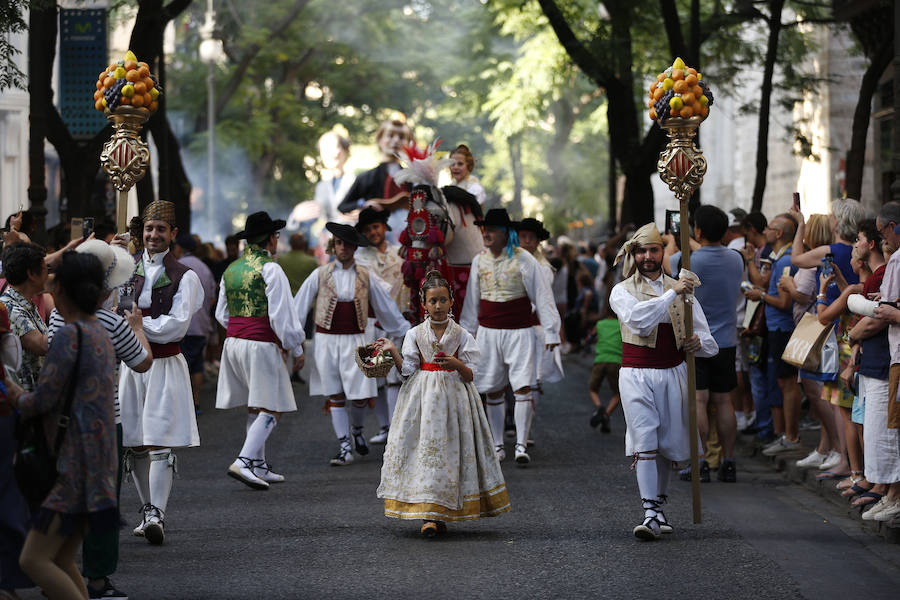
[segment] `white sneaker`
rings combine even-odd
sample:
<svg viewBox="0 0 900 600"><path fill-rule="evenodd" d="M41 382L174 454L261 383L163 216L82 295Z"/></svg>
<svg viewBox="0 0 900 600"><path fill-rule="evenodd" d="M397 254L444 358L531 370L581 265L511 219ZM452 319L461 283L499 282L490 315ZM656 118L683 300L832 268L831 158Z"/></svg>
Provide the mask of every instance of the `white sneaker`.
<svg viewBox="0 0 900 600"><path fill-rule="evenodd" d="M382 427L379 432L379 433L373 436L369 439L369 443L374 444L385 444L388 438L389 428L387 427Z"/></svg>
<svg viewBox="0 0 900 600"><path fill-rule="evenodd" d="M498 461L502 462L506 457L506 455L504 447L502 444L499 444L495 446L495 450L497 457Z"/></svg>
<svg viewBox="0 0 900 600"><path fill-rule="evenodd" d="M527 447L521 444L515 444L515 459L516 463L520 466L524 466L530 463L530 457L526 451Z"/></svg>
<svg viewBox="0 0 900 600"><path fill-rule="evenodd" d="M826 471L830 470L840 464L843 460L843 456L839 452L832 450L825 459L819 467L819 470Z"/></svg>
<svg viewBox="0 0 900 600"><path fill-rule="evenodd" d="M872 505L869 509L862 513L861 518L864 520L878 520L878 516L890 503L890 502L885 495L876 503Z"/></svg>
<svg viewBox="0 0 900 600"><path fill-rule="evenodd" d="M273 472L270 465L266 462L262 462L254 465L252 470L254 475L261 479L265 482L270 484L273 483L281 483L285 481L285 477L283 475Z"/></svg>
<svg viewBox="0 0 900 600"><path fill-rule="evenodd" d="M243 457L239 457L227 468L227 475L243 483L252 489L261 490L269 490L269 484L254 473L253 468L263 462Z"/></svg>
<svg viewBox="0 0 900 600"><path fill-rule="evenodd" d="M778 438L762 447L762 452L777 447L779 447L784 436L779 436Z"/></svg>
<svg viewBox="0 0 900 600"><path fill-rule="evenodd" d="M888 503L881 509L879 513L874 516L874 520L882 522L887 522L899 517L900 517L900 500L893 500Z"/></svg>
<svg viewBox="0 0 900 600"><path fill-rule="evenodd" d="M806 458L796 461L796 466L802 468L819 468L821 464L825 461L828 455L822 454L815 450L813 450Z"/></svg>
<svg viewBox="0 0 900 600"><path fill-rule="evenodd" d="M745 412L745 429L754 425L756 420L756 411L752 411L751 413L747 414Z"/></svg>
<svg viewBox="0 0 900 600"><path fill-rule="evenodd" d="M784 436L783 436L773 445L768 447L762 451L762 454L766 456L775 456L781 454L798 450L801 446L799 441L791 441Z"/></svg>

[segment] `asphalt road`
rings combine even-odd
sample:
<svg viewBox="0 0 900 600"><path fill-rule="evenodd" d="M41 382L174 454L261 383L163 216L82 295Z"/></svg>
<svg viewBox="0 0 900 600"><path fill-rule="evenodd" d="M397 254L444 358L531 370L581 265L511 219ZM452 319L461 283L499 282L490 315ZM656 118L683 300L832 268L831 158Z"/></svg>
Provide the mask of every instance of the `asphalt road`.
<svg viewBox="0 0 900 600"><path fill-rule="evenodd" d="M224 474L243 442L245 412L214 410L214 387L206 385L200 422L202 447L179 452L180 471L169 503L165 545L157 547L130 535L139 505L132 483L125 484L122 496L123 517L129 522L122 536L120 566L112 580L135 599L343 598L572 598L589 597L622 598L704 597L715 598L895 598L900 585L900 547L867 533L832 504L749 459L738 461L738 484L703 484L703 524L691 525L690 484L673 481L667 515L677 530L656 543L639 542L630 532L642 517L637 488L623 445L624 421L618 412L610 435L588 427L591 408L586 389L591 357L567 357L567 379L549 389L534 422L533 464L518 469L510 458L503 465L513 511L492 519L451 525L448 535L430 541L419 537L419 523L385 518L375 492L379 479L381 447L347 468L330 467L327 460L338 450L328 417L321 412L321 398L308 398L306 386L296 385L299 412L284 417L267 444L268 459L288 480L263 493L250 490ZM377 431L374 416L368 416L367 436Z"/></svg>

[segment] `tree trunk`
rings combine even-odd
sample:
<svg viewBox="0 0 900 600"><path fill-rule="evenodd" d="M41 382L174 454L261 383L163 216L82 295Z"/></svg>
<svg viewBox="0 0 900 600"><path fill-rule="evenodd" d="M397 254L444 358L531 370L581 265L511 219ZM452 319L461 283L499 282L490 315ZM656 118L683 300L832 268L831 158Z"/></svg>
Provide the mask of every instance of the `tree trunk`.
<svg viewBox="0 0 900 600"><path fill-rule="evenodd" d="M40 34L53 28L56 18L56 10L49 7L42 9L33 6L29 14L28 61L28 87L30 108L29 115L29 179L28 196L30 203L30 210L34 216L35 224L35 242L41 242L46 240L46 212L47 190L45 176L44 142L47 129L46 98L51 95L50 82L54 50Z"/></svg>
<svg viewBox="0 0 900 600"><path fill-rule="evenodd" d="M520 214L522 210L523 171L521 159L521 141L519 135L511 136L507 141L509 150L511 167L513 178L513 198L508 210L514 214Z"/></svg>
<svg viewBox="0 0 900 600"><path fill-rule="evenodd" d="M780 34L782 27L781 16L785 0L770 0L770 13L768 18L769 32L765 59L758 120L758 129L756 167L756 175L752 199L751 212L757 212L761 210L766 183L768 163L768 143L769 123L774 70L777 56Z"/></svg>
<svg viewBox="0 0 900 600"><path fill-rule="evenodd" d="M861 200L864 167L867 135L869 127L873 97L878 85L879 80L893 58L893 38L884 43L872 59L863 76L860 88L858 99L853 118L851 144L846 156L846 194L848 198Z"/></svg>

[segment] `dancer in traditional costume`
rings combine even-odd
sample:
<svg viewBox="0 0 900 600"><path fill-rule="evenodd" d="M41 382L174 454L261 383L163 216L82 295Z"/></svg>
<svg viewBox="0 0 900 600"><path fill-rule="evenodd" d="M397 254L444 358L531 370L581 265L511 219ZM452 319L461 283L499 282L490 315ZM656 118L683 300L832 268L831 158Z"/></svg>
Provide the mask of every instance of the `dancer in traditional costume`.
<svg viewBox="0 0 900 600"><path fill-rule="evenodd" d="M368 241L369 245L357 249L355 257L358 264L367 268L381 278L390 288L390 296L394 299L401 314L409 312L409 289L404 283L402 269L403 260L399 253L400 246L388 242L385 233L391 229L387 223L389 213L369 207L361 211L356 228ZM368 441L374 444L382 444L386 442L389 429L401 383L400 377L396 370L391 370L386 377L377 379L378 393L375 399L374 411L381 430ZM370 315L365 339L374 339L384 337L385 332L375 318Z"/></svg>
<svg viewBox="0 0 900 600"><path fill-rule="evenodd" d="M504 460L503 432L505 415L504 391L508 383L512 388L516 401L515 412L516 432L515 458L518 465L527 465L531 459L527 452L528 427L533 413L532 385L535 381L535 367L539 351L536 347L531 315L533 304L543 330L547 351L559 345L560 320L551 289L536 259L528 252L519 247L515 226L505 209L490 209L484 219L475 223L484 226L484 250L473 259L467 290L468 301L464 304L460 325L476 336L482 356L475 384L479 392L487 394L488 415L498 460Z"/></svg>
<svg viewBox="0 0 900 600"><path fill-rule="evenodd" d="M295 310L303 326L311 309L315 306L314 320L316 327L313 356L316 369L310 378L310 394L328 396L326 405L330 413L334 430L340 445L339 453L330 461L333 466L350 465L353 461L350 433L350 419L353 423L353 444L360 455L368 454L369 450L362 432L366 405L377 393L376 381L367 377L354 366L357 348L366 344L364 333L370 309L389 336L398 338L403 336L411 325L400 313L386 283L372 271L355 263L354 254L359 246L368 246L368 241L352 226L329 222L325 226L333 235L333 250L336 260L315 270L302 285L294 299ZM352 412L349 420L345 406L347 398L352 402Z"/></svg>
<svg viewBox="0 0 900 600"><path fill-rule="evenodd" d="M640 228L622 248L616 258L616 264L623 260L623 280L612 289L609 302L619 319L623 344L622 366L619 376L620 397L626 422L626 455L632 456L644 512L644 521L634 528L634 536L644 540L657 539L661 533L672 533L672 528L660 507L667 502L666 492L673 461L685 461L690 455L689 416L687 397L687 374L683 353L692 352L701 357L712 357L719 351L699 303L693 302L693 336L685 340L684 321L684 303L693 290L696 280L688 276L674 279L662 273L663 243L655 224L651 223Z"/></svg>
<svg viewBox="0 0 900 600"><path fill-rule="evenodd" d="M532 387L533 408L536 409L543 391L543 384L560 382L564 376L559 347L548 350L544 332L536 311L532 310L532 322L536 346L535 358L535 375ZM530 217L524 219L517 224L516 229L521 247L531 253L538 262L541 272L551 290L555 272L543 252L540 245L550 237L549 231L545 229L541 221ZM533 415L528 423L527 428L530 432Z"/></svg>
<svg viewBox="0 0 900 600"><path fill-rule="evenodd" d="M480 361L479 348L473 337L449 316L453 301L450 285L437 271L431 271L421 286L422 303L428 315L425 322L407 331L400 354L392 342L382 338L375 343L391 354L405 380L400 393L394 427L390 429L377 496L384 499L385 515L393 518L426 520L420 532L429 538L446 530L446 521L463 521L495 516L510 509L504 478L492 443L491 432L477 391L472 381Z"/></svg>
<svg viewBox="0 0 900 600"><path fill-rule="evenodd" d="M228 468L227 474L254 489L267 490L270 484L284 482L284 475L273 472L266 458L265 444L282 414L297 410L290 381L290 372L302 369L304 333L295 312L288 279L281 267L271 258L277 249L278 231L286 226L284 220L273 221L266 212L256 212L247 217L244 230L236 235L247 242L242 257L231 263L224 273L215 313L218 321L226 330L217 389L217 408L224 409L246 406L248 410L246 437L238 456ZM290 366L284 361L290 358Z"/></svg>
<svg viewBox="0 0 900 600"><path fill-rule="evenodd" d="M203 305L203 291L199 277L176 259L169 249L177 231L174 203L158 200L148 205L143 214L143 252L137 266L134 282L134 297L143 314L143 328L150 345L154 359L149 371L140 374L124 364L120 372L119 387L124 447L128 449L126 457L126 469L133 477L142 506L143 520L134 530L135 535L144 536L152 545L164 542L164 521L176 466L176 458L173 448L194 447L200 443L187 364L180 351L179 343L186 334L194 313Z"/></svg>

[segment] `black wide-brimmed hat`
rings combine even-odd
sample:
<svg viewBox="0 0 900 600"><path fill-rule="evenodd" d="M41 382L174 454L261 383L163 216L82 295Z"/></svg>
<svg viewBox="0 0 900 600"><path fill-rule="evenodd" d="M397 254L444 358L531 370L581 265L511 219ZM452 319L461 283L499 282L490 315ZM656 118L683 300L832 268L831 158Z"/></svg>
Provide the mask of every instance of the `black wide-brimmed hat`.
<svg viewBox="0 0 900 600"><path fill-rule="evenodd" d="M332 222L327 222L325 228L335 237L349 244L359 247L370 246L368 240L357 231L353 226Z"/></svg>
<svg viewBox="0 0 900 600"><path fill-rule="evenodd" d="M384 224L389 232L393 229L387 224L390 213L386 210L377 210L371 207L367 207L360 212L358 220L355 229L361 233L366 226L370 224L379 222Z"/></svg>
<svg viewBox="0 0 900 600"><path fill-rule="evenodd" d="M530 231L536 234L540 241L544 241L550 238L550 232L544 228L542 221L529 217L523 219L517 224L516 229L518 231Z"/></svg>
<svg viewBox="0 0 900 600"><path fill-rule="evenodd" d="M511 220L506 209L501 208L489 209L483 219L474 221L476 226L497 227L515 228L517 226L517 222Z"/></svg>
<svg viewBox="0 0 900 600"><path fill-rule="evenodd" d="M248 216L245 223L245 229L235 234L236 239L244 239L255 238L264 235L273 233L285 227L286 221L279 219L273 221L267 212L263 211L259 211Z"/></svg>

